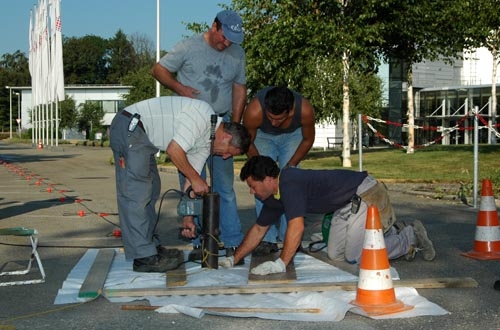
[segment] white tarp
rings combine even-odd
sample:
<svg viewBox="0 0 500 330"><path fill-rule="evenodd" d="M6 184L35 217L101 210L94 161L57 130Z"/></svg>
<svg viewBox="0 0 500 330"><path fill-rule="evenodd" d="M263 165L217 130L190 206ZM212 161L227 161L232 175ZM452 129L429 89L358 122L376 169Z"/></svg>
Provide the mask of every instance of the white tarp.
<svg viewBox="0 0 500 330"><path fill-rule="evenodd" d="M348 311L363 315L363 311L348 302L356 299L356 291L339 291L253 294L164 296L158 297L107 297L111 302L126 303L136 300L148 300L152 306L162 306L155 311L162 313L182 313L195 317L201 317L206 313L217 315L228 315L238 317L256 317L266 319L308 321L341 321ZM123 252L117 250L105 284L105 289L142 289L166 288L166 275L157 273L138 273L132 271L132 261L126 261ZM222 268L217 270L202 268L199 264L188 262L186 266L188 287L205 287L237 285L247 285L250 257L246 258L245 265L228 270ZM294 260L298 283L339 282L357 282L357 277L305 254L297 253ZM77 298L80 288L99 250L90 249L81 259L69 274L55 300L55 304L84 302L89 299ZM437 305L420 296L414 288L395 288L396 298L408 305L415 306L410 311L373 318L401 318L425 315L443 315L449 313ZM250 313L246 312L234 313L226 313L214 312L194 307L198 306L215 307L238 307L251 309L260 308L272 309L276 308L305 309L320 308L320 313ZM391 267L394 280L398 280L398 273Z"/></svg>

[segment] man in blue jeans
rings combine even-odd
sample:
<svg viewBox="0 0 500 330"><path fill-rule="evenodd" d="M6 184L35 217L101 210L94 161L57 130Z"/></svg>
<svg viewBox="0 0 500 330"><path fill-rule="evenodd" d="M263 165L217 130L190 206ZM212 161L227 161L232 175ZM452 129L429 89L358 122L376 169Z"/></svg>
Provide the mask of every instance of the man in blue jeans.
<svg viewBox="0 0 500 330"><path fill-rule="evenodd" d="M279 164L280 169L288 167L298 167L300 162L306 155L314 143L315 133L315 119L314 108L308 100L298 93L285 87L270 86L258 91L255 96L249 103L243 115L243 124L249 131L252 137L253 144L249 147L248 157L259 155L269 156ZM283 241L287 226L287 222L283 214L279 224L279 233L276 225L271 225L262 241L254 251L255 255L264 255L278 251L277 241ZM255 199L257 216L261 213L262 205L261 200Z"/></svg>
<svg viewBox="0 0 500 330"><path fill-rule="evenodd" d="M163 85L173 91L178 95L205 101L211 105L215 113L226 122L240 123L246 100L246 74L245 70L246 60L244 50L240 45L244 36L241 17L235 12L230 10L223 10L217 14L210 28L206 31L181 41L155 64L152 70L152 75ZM226 249L226 253L231 253L240 243L243 237L239 215L237 211L236 195L233 187L234 183L234 164L232 158L213 157L213 171L212 185L213 191L220 195L220 238ZM193 251L188 258L192 260L201 259L200 241L197 237L193 242ZM183 179L181 175L181 185Z"/></svg>

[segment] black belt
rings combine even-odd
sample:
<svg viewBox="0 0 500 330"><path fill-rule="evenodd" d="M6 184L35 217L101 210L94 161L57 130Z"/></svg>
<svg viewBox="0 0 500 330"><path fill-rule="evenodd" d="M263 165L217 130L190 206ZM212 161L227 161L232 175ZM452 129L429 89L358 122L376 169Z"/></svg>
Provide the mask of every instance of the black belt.
<svg viewBox="0 0 500 330"><path fill-rule="evenodd" d="M128 118L131 118L133 115L127 111L126 110L122 110L121 114L122 114ZM145 131L142 121L139 120L138 125L143 131Z"/></svg>
<svg viewBox="0 0 500 330"><path fill-rule="evenodd" d="M218 114L218 117L224 117L227 113L228 112L222 114Z"/></svg>

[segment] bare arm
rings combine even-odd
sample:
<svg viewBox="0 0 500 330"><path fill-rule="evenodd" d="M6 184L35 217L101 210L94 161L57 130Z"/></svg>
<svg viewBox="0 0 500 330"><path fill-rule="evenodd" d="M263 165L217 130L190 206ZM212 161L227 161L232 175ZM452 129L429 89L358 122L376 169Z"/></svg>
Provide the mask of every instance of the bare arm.
<svg viewBox="0 0 500 330"><path fill-rule="evenodd" d="M188 160L185 152L175 140L172 140L167 147L166 152L177 169L183 173L189 181L184 188L185 190L189 184L190 184L194 192L199 195L202 195L210 191L206 182L193 167Z"/></svg>
<svg viewBox="0 0 500 330"><path fill-rule="evenodd" d="M253 142L254 142L256 136L257 130L262 124L262 111L260 103L257 98L253 98L247 106L243 115L243 119L242 123L248 130L251 136L251 144L247 153L247 155L249 158L253 156L259 155L259 153Z"/></svg>
<svg viewBox="0 0 500 330"><path fill-rule="evenodd" d="M262 239L268 230L269 226L261 226L255 223L248 231L245 236L242 242L235 252L234 257L234 264L236 264L248 254L255 249Z"/></svg>
<svg viewBox="0 0 500 330"><path fill-rule="evenodd" d="M286 165L291 166L296 166L307 154L311 148L314 142L315 136L315 120L314 109L310 103L307 99L303 98L302 101L302 116L301 120L302 126L302 132L303 138L301 142L298 146L294 154L291 158Z"/></svg>
<svg viewBox="0 0 500 330"><path fill-rule="evenodd" d="M232 108L232 121L235 122L240 123L242 118L243 113L246 102L246 94L247 92L246 85L244 85L233 83L232 88Z"/></svg>
<svg viewBox="0 0 500 330"><path fill-rule="evenodd" d="M197 94L199 94L199 91L189 86L186 86L178 82L174 74L157 62L153 67L152 72L151 72L154 78L163 85L173 91L178 95L192 98L196 98Z"/></svg>
<svg viewBox="0 0 500 330"><path fill-rule="evenodd" d="M298 217L293 219L288 222L288 226L285 234L285 238L282 252L280 257L286 266L288 265L295 255L297 250L301 243L304 230L304 217Z"/></svg>

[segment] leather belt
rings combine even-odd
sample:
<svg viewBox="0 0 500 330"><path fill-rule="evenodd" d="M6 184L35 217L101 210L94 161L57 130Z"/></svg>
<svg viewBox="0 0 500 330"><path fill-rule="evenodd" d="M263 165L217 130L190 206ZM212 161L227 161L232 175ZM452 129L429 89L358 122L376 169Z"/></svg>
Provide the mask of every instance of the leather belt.
<svg viewBox="0 0 500 330"><path fill-rule="evenodd" d="M127 117L127 118L131 118L133 115L127 111L126 110L122 110L121 113L123 115ZM138 125L143 131L145 131L142 121L139 120Z"/></svg>
<svg viewBox="0 0 500 330"><path fill-rule="evenodd" d="M228 112L222 114L218 114L218 117L224 117L227 113Z"/></svg>

